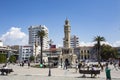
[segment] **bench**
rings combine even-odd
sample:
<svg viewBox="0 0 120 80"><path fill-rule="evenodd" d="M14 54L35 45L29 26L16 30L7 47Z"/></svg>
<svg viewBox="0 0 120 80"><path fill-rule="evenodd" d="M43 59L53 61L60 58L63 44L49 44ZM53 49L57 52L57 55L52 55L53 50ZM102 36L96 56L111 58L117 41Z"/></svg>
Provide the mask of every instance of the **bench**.
<svg viewBox="0 0 120 80"><path fill-rule="evenodd" d="M7 73L5 74L7 75L12 72L13 72L13 69L0 69L1 75L6 75L3 73Z"/></svg>
<svg viewBox="0 0 120 80"><path fill-rule="evenodd" d="M79 73L84 74L83 77L85 77L85 74L91 74L91 78L95 77L97 74L100 74L100 70L79 70ZM94 73L94 77L93 75Z"/></svg>

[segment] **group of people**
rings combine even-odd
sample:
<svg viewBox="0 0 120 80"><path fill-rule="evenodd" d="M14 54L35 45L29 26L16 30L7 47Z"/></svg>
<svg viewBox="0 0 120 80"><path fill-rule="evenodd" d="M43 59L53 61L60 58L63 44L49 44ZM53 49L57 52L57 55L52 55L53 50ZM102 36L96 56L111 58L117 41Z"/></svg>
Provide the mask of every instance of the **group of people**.
<svg viewBox="0 0 120 80"><path fill-rule="evenodd" d="M81 69L86 70L101 70L100 65L95 63L94 64L92 63L86 62L88 63L84 62L80 61L81 62L76 61L76 68L75 66L76 72L79 70L83 70Z"/></svg>
<svg viewBox="0 0 120 80"><path fill-rule="evenodd" d="M24 62L23 60L20 64L20 66L24 67ZM28 65L28 69L30 66L30 61L28 61L27 63Z"/></svg>
<svg viewBox="0 0 120 80"><path fill-rule="evenodd" d="M62 63L61 62L61 67L63 67L63 69L68 69L68 66L70 66L69 60L68 59L64 59L66 60ZM76 59L75 65L76 73L78 70L79 69L82 67L82 63L81 62L79 63Z"/></svg>

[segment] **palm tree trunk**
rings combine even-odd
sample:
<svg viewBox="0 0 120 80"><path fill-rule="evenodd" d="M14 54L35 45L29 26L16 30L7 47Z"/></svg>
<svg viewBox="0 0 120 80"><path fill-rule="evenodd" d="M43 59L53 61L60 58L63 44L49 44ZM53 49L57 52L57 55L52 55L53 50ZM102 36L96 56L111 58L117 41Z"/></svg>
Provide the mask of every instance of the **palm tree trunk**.
<svg viewBox="0 0 120 80"><path fill-rule="evenodd" d="M43 56L42 54L43 48L43 37L40 38L41 46L41 53L40 60L40 64L43 64L43 61L42 63L43 59L42 60Z"/></svg>
<svg viewBox="0 0 120 80"><path fill-rule="evenodd" d="M96 47L97 45L96 49L97 47L97 55L98 63L103 71L103 67L101 63L101 48L100 41L105 41L104 37L96 36L98 37L95 37L94 41L97 41Z"/></svg>
<svg viewBox="0 0 120 80"><path fill-rule="evenodd" d="M102 67L101 60L100 49L100 45L98 45L97 54L98 52L98 64L100 65L101 69L102 71L103 69L103 65Z"/></svg>

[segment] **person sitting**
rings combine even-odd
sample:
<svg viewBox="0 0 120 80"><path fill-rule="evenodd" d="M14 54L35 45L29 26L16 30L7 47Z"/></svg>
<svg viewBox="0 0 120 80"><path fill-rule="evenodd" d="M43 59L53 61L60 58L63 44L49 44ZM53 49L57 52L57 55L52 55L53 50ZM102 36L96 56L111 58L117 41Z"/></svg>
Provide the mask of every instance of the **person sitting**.
<svg viewBox="0 0 120 80"><path fill-rule="evenodd" d="M95 71L96 69L94 65L93 65L92 64L92 69L90 70ZM97 76L96 75L95 73L93 77ZM92 73L91 76L93 75Z"/></svg>
<svg viewBox="0 0 120 80"><path fill-rule="evenodd" d="M3 69L8 69L8 67L6 66L4 66Z"/></svg>
<svg viewBox="0 0 120 80"><path fill-rule="evenodd" d="M3 69L7 69L8 67L7 66L7 62L4 66L3 64Z"/></svg>

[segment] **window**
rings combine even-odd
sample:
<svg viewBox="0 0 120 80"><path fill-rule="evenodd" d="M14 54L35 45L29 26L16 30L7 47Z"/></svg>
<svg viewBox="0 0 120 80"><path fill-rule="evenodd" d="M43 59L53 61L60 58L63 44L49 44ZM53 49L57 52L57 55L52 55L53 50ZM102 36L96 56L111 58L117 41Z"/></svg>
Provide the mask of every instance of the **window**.
<svg viewBox="0 0 120 80"><path fill-rule="evenodd" d="M84 50L84 53L86 53L86 50Z"/></svg>
<svg viewBox="0 0 120 80"><path fill-rule="evenodd" d="M89 50L87 50L87 53L89 53Z"/></svg>
<svg viewBox="0 0 120 80"><path fill-rule="evenodd" d="M26 56L29 56L29 54L26 54Z"/></svg>
<svg viewBox="0 0 120 80"><path fill-rule="evenodd" d="M81 50L81 53L83 53L83 50Z"/></svg>

